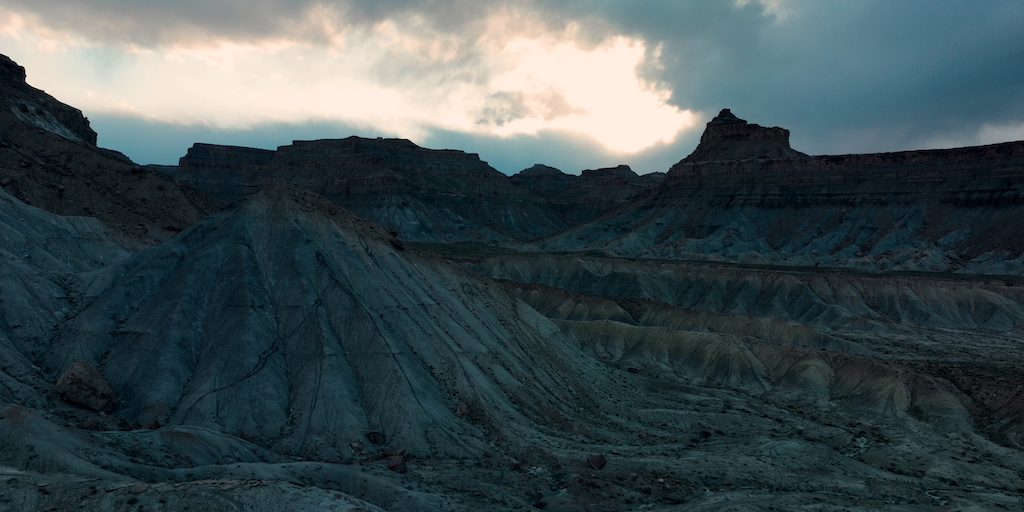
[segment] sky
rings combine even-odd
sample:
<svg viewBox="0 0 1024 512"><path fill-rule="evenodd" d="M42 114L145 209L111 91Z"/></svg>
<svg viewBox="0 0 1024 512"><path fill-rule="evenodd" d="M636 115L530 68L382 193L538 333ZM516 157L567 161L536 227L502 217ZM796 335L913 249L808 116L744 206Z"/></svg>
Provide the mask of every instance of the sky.
<svg viewBox="0 0 1024 512"><path fill-rule="evenodd" d="M753 123L790 129L792 147L809 154L839 154L966 146L1024 139L1024 4L1018 0L955 1L947 0L559 0L177 0L0 0L0 51L27 68L29 83L82 110L99 134L99 145L121 151L139 163L174 164L195 141L272 148L296 140L354 136L407 138L424 147L472 151L507 175L541 162L574 174L586 169L627 164L640 174L665 170L694 150L706 123L724 108Z"/></svg>

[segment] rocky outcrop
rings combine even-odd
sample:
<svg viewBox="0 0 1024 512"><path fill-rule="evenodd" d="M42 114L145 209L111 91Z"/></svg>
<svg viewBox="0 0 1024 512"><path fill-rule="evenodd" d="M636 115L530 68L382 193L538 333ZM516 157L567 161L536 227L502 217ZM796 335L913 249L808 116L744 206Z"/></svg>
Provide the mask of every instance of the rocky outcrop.
<svg viewBox="0 0 1024 512"><path fill-rule="evenodd" d="M55 391L64 401L99 412L110 413L116 408L117 400L113 391L100 373L94 366L83 360L78 360L60 377L55 386Z"/></svg>
<svg viewBox="0 0 1024 512"><path fill-rule="evenodd" d="M683 162L687 162L792 157L805 156L804 154L792 149L789 143L789 131L779 127L766 128L756 124L750 124L731 113L730 109L724 109L708 123L697 148Z"/></svg>
<svg viewBox="0 0 1024 512"><path fill-rule="evenodd" d="M5 131L14 118L42 130L54 133L70 140L96 146L97 135L81 111L58 101L44 92L27 85L25 68L19 65L5 55L0 55L0 136Z"/></svg>
<svg viewBox="0 0 1024 512"><path fill-rule="evenodd" d="M723 161L691 161L689 157L671 167L665 185L672 187L743 187L764 186L781 187L828 186L853 188L862 183L875 182L878 189L902 185L956 183L960 186L1002 180L1019 180L1024 166L1024 142L1011 142L991 145L950 149L906 151L889 153L739 159ZM923 190L918 193L925 196L928 191Z"/></svg>
<svg viewBox="0 0 1024 512"><path fill-rule="evenodd" d="M656 186L665 176L660 173L640 177L627 166L583 171L579 177L539 164L510 178L490 167L476 155L453 150L434 150L422 148L405 139L370 139L351 137L338 140L295 141L274 151L196 143L175 167L151 167L156 171L181 180L224 200L236 200L277 179L286 179L313 190L352 211L398 232L401 239L416 241L475 241L504 242L534 238L560 231L618 208L640 193Z"/></svg>
<svg viewBox="0 0 1024 512"><path fill-rule="evenodd" d="M125 244L132 247L147 246L167 239L202 218L222 208L223 203L182 184L137 166L121 153L96 147L96 134L79 111L26 84L24 69L4 57L0 59L0 185L13 196L32 205L60 215L97 217Z"/></svg>

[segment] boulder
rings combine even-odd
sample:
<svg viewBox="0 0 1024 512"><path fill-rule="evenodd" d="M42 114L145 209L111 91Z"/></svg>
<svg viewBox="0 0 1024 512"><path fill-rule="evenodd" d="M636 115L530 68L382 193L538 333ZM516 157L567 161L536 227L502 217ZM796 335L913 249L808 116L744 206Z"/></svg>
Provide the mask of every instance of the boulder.
<svg viewBox="0 0 1024 512"><path fill-rule="evenodd" d="M608 461L604 455L599 454L590 455L587 459L587 463L590 468L596 470L600 470L604 468Z"/></svg>
<svg viewBox="0 0 1024 512"><path fill-rule="evenodd" d="M401 474L407 473L408 469L404 455L394 455L389 458L388 467L389 470L394 471Z"/></svg>
<svg viewBox="0 0 1024 512"><path fill-rule="evenodd" d="M69 403L99 412L110 413L116 408L117 401L113 391L101 374L94 366L83 360L78 360L60 377L55 386L55 391L61 399Z"/></svg>

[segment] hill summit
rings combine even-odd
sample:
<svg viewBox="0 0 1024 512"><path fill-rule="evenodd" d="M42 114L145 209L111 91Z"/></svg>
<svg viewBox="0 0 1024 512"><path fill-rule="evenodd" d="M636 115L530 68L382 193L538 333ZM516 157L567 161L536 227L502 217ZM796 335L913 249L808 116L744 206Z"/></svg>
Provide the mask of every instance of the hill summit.
<svg viewBox="0 0 1024 512"><path fill-rule="evenodd" d="M781 158L803 156L807 155L791 148L789 142L789 130L778 127L765 127L755 124L751 124L733 114L727 107L708 123L697 148L684 161L689 162L767 158Z"/></svg>

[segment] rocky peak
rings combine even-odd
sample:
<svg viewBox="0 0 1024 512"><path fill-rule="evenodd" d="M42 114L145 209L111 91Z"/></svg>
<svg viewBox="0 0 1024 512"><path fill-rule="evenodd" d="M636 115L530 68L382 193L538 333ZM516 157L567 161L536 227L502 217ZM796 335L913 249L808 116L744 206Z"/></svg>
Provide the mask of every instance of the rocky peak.
<svg viewBox="0 0 1024 512"><path fill-rule="evenodd" d="M721 110L717 116L708 123L710 125L737 124L749 124L744 120L740 119L731 112L731 109L726 108Z"/></svg>
<svg viewBox="0 0 1024 512"><path fill-rule="evenodd" d="M26 71L24 67L19 65L7 56L0 54L0 72L13 78L13 81L20 82L26 82ZM11 78L4 77L5 81Z"/></svg>
<svg viewBox="0 0 1024 512"><path fill-rule="evenodd" d="M683 162L769 158L782 158L802 156L806 155L791 148L789 144L789 131L779 127L765 127L755 124L751 124L733 114L730 109L724 109L708 123L697 148Z"/></svg>
<svg viewBox="0 0 1024 512"><path fill-rule="evenodd" d="M79 110L58 101L41 90L32 87L26 83L26 72L24 68L5 55L0 55L0 122L5 122L10 119L19 121L61 136L70 140L96 146L97 134L91 128L88 121Z"/></svg>

